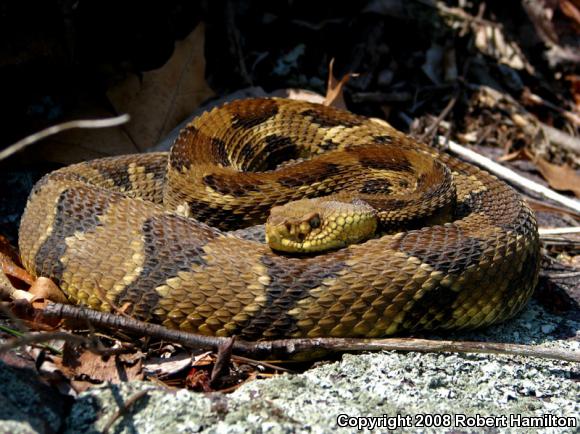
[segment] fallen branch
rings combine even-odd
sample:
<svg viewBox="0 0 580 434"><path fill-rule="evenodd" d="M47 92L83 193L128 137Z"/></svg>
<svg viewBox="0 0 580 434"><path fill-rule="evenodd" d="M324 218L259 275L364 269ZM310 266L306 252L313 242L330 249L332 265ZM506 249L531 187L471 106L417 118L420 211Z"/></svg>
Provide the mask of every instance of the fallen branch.
<svg viewBox="0 0 580 434"><path fill-rule="evenodd" d="M524 356L573 362L580 362L580 354L562 350L525 345L483 342L442 341L410 338L374 339L330 338L291 339L251 342L236 339L231 346L233 354L258 359L270 359L275 358L303 360L317 358L329 353L372 351L442 352L501 354L515 356ZM42 313L45 317L89 321L98 326L122 330L126 332L171 341L190 348L205 349L216 351L222 346L231 343L231 338L213 337L169 329L160 325L148 323L129 318L92 310L85 307L54 303L45 307Z"/></svg>
<svg viewBox="0 0 580 434"><path fill-rule="evenodd" d="M442 146L447 146L450 151L465 158L466 159L477 164L494 174L508 181L535 192L547 198L557 202L577 212L580 212L580 202L557 193L552 190L522 176L510 169L497 163L490 159L476 152L466 148L450 140L440 137L439 141Z"/></svg>
<svg viewBox="0 0 580 434"><path fill-rule="evenodd" d="M258 342L254 343L240 342L246 344L253 351L269 351L273 354L291 356L303 352L307 352L324 350L328 352L390 351L440 353L444 352L463 353L497 354L515 356L523 356L580 363L580 354L567 351L528 345L487 342L436 340L409 338L365 339L331 338L315 338L313 339L294 339Z"/></svg>
<svg viewBox="0 0 580 434"><path fill-rule="evenodd" d="M130 117L126 114L119 116L105 119L89 120L75 120L62 123L45 129L26 137L0 151L0 161L8 157L34 143L60 132L76 128L104 128L116 126L123 124L129 121Z"/></svg>

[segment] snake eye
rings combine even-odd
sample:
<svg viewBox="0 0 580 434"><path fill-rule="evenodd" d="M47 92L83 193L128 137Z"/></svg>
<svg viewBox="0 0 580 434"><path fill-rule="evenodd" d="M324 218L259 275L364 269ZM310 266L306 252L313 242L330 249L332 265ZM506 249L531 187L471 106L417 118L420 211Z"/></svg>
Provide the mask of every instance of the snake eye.
<svg viewBox="0 0 580 434"><path fill-rule="evenodd" d="M321 217L317 214L316 214L314 216L310 218L309 223L310 227L313 229L319 228L321 223L320 218Z"/></svg>

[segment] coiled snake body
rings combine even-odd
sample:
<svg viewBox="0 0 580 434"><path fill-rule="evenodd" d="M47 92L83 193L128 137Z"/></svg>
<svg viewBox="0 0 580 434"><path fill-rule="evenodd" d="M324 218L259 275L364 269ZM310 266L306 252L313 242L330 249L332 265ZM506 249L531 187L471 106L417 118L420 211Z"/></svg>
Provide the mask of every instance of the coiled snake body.
<svg viewBox="0 0 580 434"><path fill-rule="evenodd" d="M511 317L526 304L538 279L539 245L535 217L517 192L486 172L418 143L387 125L343 111L306 102L272 99L234 101L199 117L182 130L170 153L156 153L107 158L66 167L45 176L34 188L21 223L19 243L23 264L33 275L52 277L71 301L109 312L114 306L127 306L131 315L171 327L217 336L237 335L247 339L332 336L373 337L433 329L459 329L485 326ZM344 193L361 196L388 223L383 231L366 241L314 254L279 253L243 232L226 230L263 223L272 207L300 199ZM337 218L341 223L354 221L348 214ZM297 160L291 164L280 165L285 159Z"/></svg>

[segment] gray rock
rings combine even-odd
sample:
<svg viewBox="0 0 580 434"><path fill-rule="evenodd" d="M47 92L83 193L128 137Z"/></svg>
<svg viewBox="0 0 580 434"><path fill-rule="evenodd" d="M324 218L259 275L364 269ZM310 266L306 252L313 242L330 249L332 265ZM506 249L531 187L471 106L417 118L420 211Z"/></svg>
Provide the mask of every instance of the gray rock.
<svg viewBox="0 0 580 434"><path fill-rule="evenodd" d="M28 368L12 367L0 360L0 433L22 434L37 433L58 433L62 427L64 418L68 412L69 403L67 403L67 397L59 394L56 390L41 382L35 372Z"/></svg>
<svg viewBox="0 0 580 434"><path fill-rule="evenodd" d="M346 355L338 362L323 364L300 375L282 375L273 379L250 381L230 395L193 393L184 390L168 391L147 383L126 384L119 386L107 385L91 389L79 397L67 421L67 433L100 432L122 405L139 391L146 390L147 394L115 421L110 432L119 433L166 433L177 432L238 433L253 432L276 433L311 432L319 433L356 432L356 427L339 428L336 423L339 415L375 417L382 423L395 423L404 432L439 432L443 429L465 431L482 431L482 427L464 426L469 417L494 416L499 432L513 432L509 417L514 414L523 417L570 417L578 425L580 386L572 363L519 357L470 354L430 354L385 352L377 354ZM578 322L551 315L533 303L519 318L485 332L457 335L469 339L504 341L535 343L575 351L580 350L578 341L547 339L541 326L549 324L561 332L577 333ZM545 427L540 432L578 432L572 428L568 429ZM421 428L416 425L421 421L433 425ZM344 422L357 420L343 417ZM538 432L537 427L528 432Z"/></svg>

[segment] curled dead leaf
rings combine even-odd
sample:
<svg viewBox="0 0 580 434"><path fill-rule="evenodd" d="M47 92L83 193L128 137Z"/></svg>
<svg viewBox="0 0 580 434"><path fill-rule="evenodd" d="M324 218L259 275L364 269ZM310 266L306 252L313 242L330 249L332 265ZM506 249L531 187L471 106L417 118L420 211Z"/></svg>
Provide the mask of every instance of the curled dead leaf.
<svg viewBox="0 0 580 434"><path fill-rule="evenodd" d="M205 100L214 94L205 79L205 59L204 55L205 35L205 25L201 23L183 40L177 42L172 56L161 68L143 73L141 77L133 75L117 86L107 92L108 97L117 111L130 114L132 121L125 130L139 149L144 150L156 144Z"/></svg>
<svg viewBox="0 0 580 434"><path fill-rule="evenodd" d="M526 151L527 156L533 161L541 174L548 182L551 188L560 191L570 191L574 193L576 197L580 197L580 175L573 169L569 166L565 165L560 166L550 163L541 157L532 155L529 151Z"/></svg>
<svg viewBox="0 0 580 434"><path fill-rule="evenodd" d="M322 105L330 106L342 109L346 109L346 105L343 94L343 89L345 85L351 77L355 77L359 74L351 73L346 73L339 81L335 78L333 70L334 62L334 57L329 64L329 71L326 95Z"/></svg>
<svg viewBox="0 0 580 434"><path fill-rule="evenodd" d="M62 291L51 279L44 277L38 277L28 290L34 296L32 301L39 301L46 302L49 300L60 303L68 303L68 300L66 296ZM42 306L37 306L33 303L34 307L40 308Z"/></svg>

